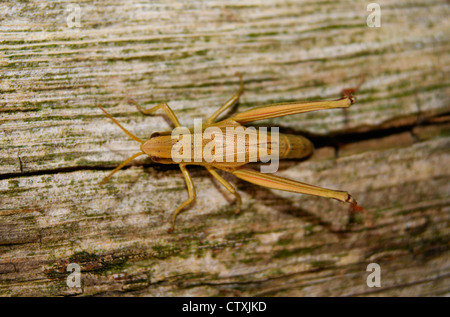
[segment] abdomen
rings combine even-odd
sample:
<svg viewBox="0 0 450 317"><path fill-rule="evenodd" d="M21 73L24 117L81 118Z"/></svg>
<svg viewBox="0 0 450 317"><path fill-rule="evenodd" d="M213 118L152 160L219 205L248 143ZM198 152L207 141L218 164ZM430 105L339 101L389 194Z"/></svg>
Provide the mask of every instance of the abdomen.
<svg viewBox="0 0 450 317"><path fill-rule="evenodd" d="M308 156L312 154L314 150L314 146L308 139L304 137L299 135L285 134L279 134L280 141L280 149L279 151L280 155L280 159L284 158L289 159L300 159Z"/></svg>

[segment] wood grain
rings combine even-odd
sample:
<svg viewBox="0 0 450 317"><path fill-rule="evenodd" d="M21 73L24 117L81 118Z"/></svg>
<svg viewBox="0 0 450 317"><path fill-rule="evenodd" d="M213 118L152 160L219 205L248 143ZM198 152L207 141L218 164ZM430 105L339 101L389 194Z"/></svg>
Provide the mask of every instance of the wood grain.
<svg viewBox="0 0 450 317"><path fill-rule="evenodd" d="M0 6L0 296L111 295L176 296L448 296L450 288L449 137L450 107L449 4L445 1L379 1L382 14L380 29L366 26L367 4L360 1L240 1L141 2L137 1L76 1L80 8L80 27L69 28L67 4L41 1L3 2ZM190 167L198 195L197 203L179 217L176 233L166 234L172 212L188 195L178 167L152 165L148 159L140 159L99 188L96 183L138 148L94 106L100 104L138 136L146 139L152 132L172 129L163 116L143 116L126 101L131 98L146 107L167 101L184 125L191 126L194 118L207 118L239 88L238 71L244 75L245 91L237 111L275 102L338 98L342 89L356 86L363 74L366 78L351 109L322 111L264 121L259 124L280 126L282 132L307 134L315 143L318 151L308 161L283 161L277 174L315 185L349 191L367 210L368 216L349 214L347 206L335 201L260 188L222 174L238 186L244 201L242 213L236 217L232 197L201 168ZM382 268L382 288L366 287L367 264L377 262ZM68 263L80 263L82 270L82 288L69 288L66 283Z"/></svg>

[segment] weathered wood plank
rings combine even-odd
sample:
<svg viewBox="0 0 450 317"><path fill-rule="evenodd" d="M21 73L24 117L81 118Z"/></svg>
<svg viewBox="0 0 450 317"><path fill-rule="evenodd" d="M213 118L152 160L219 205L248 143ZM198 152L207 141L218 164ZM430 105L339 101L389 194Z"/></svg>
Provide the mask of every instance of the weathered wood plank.
<svg viewBox="0 0 450 317"><path fill-rule="evenodd" d="M346 206L329 200L266 190L237 181L244 198L244 212L238 216L234 215L225 195L221 195L204 171L195 168L193 175L199 196L196 204L187 212L182 214L175 234L166 234L172 209L186 197L183 181L176 170L161 171L155 168L133 168L120 173L107 189L99 188L91 181L102 176L104 172L82 171L7 180L9 188L1 188L3 194L1 235L2 247L1 294L68 294L75 291L65 286L64 266L73 261L82 265L85 294L110 293L126 291L128 287L136 287L136 294L161 295L345 295L378 293L365 286L365 266L371 262L378 262L383 270L383 295L409 294L422 295L448 290L448 284L439 279L448 279L449 201L448 137L442 137L416 143L409 147L370 151L337 159L315 159L299 164L284 165L281 175L320 185L346 189L354 194L375 218L374 228L368 228L359 221L350 224ZM61 190L72 189L61 197Z"/></svg>
<svg viewBox="0 0 450 317"><path fill-rule="evenodd" d="M0 4L0 92L0 296L74 294L180 296L191 295L266 296L351 295L444 295L449 293L450 264L449 260L449 126L450 98L449 69L449 4L445 1L379 1L382 9L382 28L366 27L366 4L356 1L325 2L305 1L238 1L225 2L156 3L96 1L95 5L81 0L81 28L67 28L66 3L30 2L7 2ZM162 117L144 117L125 101L131 97L147 107L163 100L171 105L183 124L190 125L195 117L208 117L238 89L237 71L244 73L245 91L238 109L276 102L307 99L332 99L338 97L341 90L357 84L362 74L367 78L358 95L358 102L349 110L322 111L262 122L293 132L308 131L321 148L307 162L283 161L279 175L321 186L350 191L374 218L370 227L360 215L350 216L346 205L324 199L262 189L226 175L241 190L244 202L242 215L233 215L233 199L200 168L191 168L198 195L195 205L180 216L176 233L167 235L171 213L188 195L178 169L138 162L137 166L123 170L102 188L95 184L138 147L97 110L95 103L101 104L141 138L170 127ZM367 263L378 262L382 269L382 288L366 287ZM83 288L68 288L66 264L81 264Z"/></svg>
<svg viewBox="0 0 450 317"><path fill-rule="evenodd" d="M96 103L102 104L140 136L148 136L152 131L168 129L166 122L160 118L144 118L125 102L130 96L145 105L166 101L174 108L182 123L190 125L194 117L205 117L226 101L237 88L236 70L243 73L246 83L240 109L267 103L307 99L337 98L341 89L355 85L364 73L366 81L359 95L358 104L344 117L340 111L320 112L273 120L275 124L316 132L331 132L363 125L375 126L393 118L419 113L434 114L447 110L449 101L449 55L448 30L450 26L446 14L450 9L445 1L430 1L383 3L383 27L371 29L366 26L365 6L358 2L326 3L266 2L232 3L225 5L220 2L205 3L195 1L185 5L117 3L82 3L81 28L69 29L66 22L65 3L11 3L4 6L7 13L2 25L2 104L1 133L1 173L20 173L20 157L24 171L61 168L71 166L94 166L116 163L124 158L110 149L125 151L136 147L94 107Z"/></svg>

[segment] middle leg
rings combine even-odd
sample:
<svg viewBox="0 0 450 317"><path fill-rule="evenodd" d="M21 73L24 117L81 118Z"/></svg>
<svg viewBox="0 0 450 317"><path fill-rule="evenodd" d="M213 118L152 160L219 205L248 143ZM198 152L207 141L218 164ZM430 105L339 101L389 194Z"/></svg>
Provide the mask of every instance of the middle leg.
<svg viewBox="0 0 450 317"><path fill-rule="evenodd" d="M243 92L243 82L242 75L238 73L240 80L240 87L237 93L234 95L222 106L209 118L207 119L206 124L208 125L212 124L216 120L218 116L230 107L237 103L240 97Z"/></svg>
<svg viewBox="0 0 450 317"><path fill-rule="evenodd" d="M194 201L196 197L195 188L191 177L185 166L185 164L180 164L180 169L185 179L188 191L188 199L181 204L174 212L172 220L172 225L170 229L167 231L170 233L174 231L176 219L178 215L183 209Z"/></svg>
<svg viewBox="0 0 450 317"><path fill-rule="evenodd" d="M237 206L235 212L237 214L240 212L242 201L240 194L236 191L235 187L228 182L215 171L212 167L206 166L204 167L209 171L211 175L215 178L231 193L236 197Z"/></svg>

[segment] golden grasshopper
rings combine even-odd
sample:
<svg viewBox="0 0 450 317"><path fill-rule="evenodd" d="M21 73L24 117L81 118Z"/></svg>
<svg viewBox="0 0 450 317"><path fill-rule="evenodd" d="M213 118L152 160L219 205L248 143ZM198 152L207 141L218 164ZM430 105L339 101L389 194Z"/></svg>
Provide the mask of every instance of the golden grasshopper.
<svg viewBox="0 0 450 317"><path fill-rule="evenodd" d="M172 156L172 150L178 141L171 136L171 131L153 133L148 140L144 141L128 131L100 106L97 106L130 137L141 144L140 151L126 160L111 172L100 184L104 183L116 172L140 155L148 155L154 162L164 164L178 164L186 182L189 198L176 208L173 214L172 225L168 232L173 231L178 214L196 198L195 188L191 177L185 165L200 165L205 167L210 173L215 178L231 193L236 197L237 206L236 213L240 212L241 198L235 187L218 174L215 168L231 173L241 179L254 184L275 189L330 198L349 203L353 210L363 210L348 192L326 189L273 175L263 173L244 167L250 160L252 146L245 140L245 161L231 160L223 160L209 161L203 160L199 162L175 162ZM234 115L226 119L216 122L219 115L237 103L243 91L242 77L239 91L234 95L210 117L202 127L202 133L209 127L215 127L226 133L226 128L231 127L235 128L255 121L325 109L342 108L349 108L355 101L353 95L357 88L344 90L342 98L328 101L317 101L307 102L303 101L273 104L254 108ZM303 136L279 133L278 152L280 158L298 159L310 156L314 149L312 143ZM153 114L157 109L162 109L177 129L181 126L174 112L166 103L161 103L150 109L144 111L136 102L130 101L142 113L146 115ZM236 144L234 138L230 141L219 142L224 148L218 153L227 153L227 149L234 148ZM204 147L208 140L203 139L202 146ZM259 141L260 133L256 131ZM256 149L262 145L257 143Z"/></svg>

